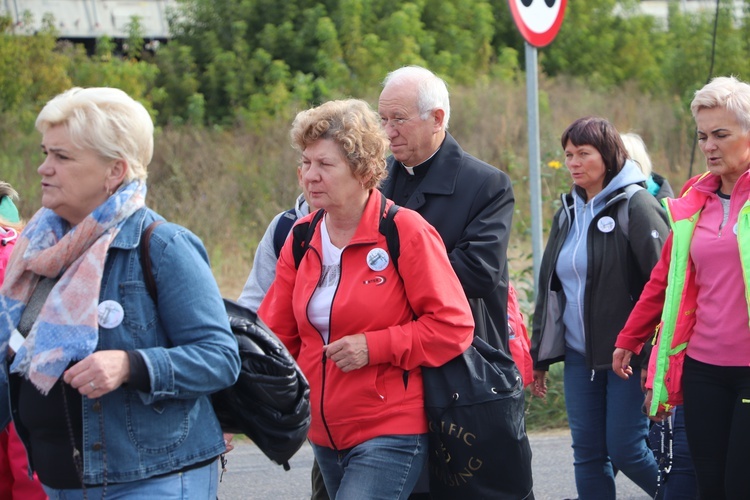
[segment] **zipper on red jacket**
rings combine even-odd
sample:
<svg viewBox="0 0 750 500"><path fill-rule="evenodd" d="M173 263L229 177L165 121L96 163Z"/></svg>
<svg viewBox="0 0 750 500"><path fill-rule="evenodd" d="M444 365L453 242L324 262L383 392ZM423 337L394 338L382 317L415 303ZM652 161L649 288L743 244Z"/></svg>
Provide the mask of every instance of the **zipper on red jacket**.
<svg viewBox="0 0 750 500"><path fill-rule="evenodd" d="M335 451L339 451L336 445L328 425L325 417L324 406L325 383L326 375L327 356L326 356L325 351L322 355L322 368L321 385L321 389L320 412L322 421L332 447Z"/></svg>
<svg viewBox="0 0 750 500"><path fill-rule="evenodd" d="M324 352L322 365L323 369L322 375L321 400L320 407L321 417L323 424L328 436L333 449L338 452L340 452L333 438L325 417L324 406L324 399L327 358ZM351 245L347 245L341 252L339 267L340 267L339 280L338 282L332 298L329 313L329 344L331 339L333 330L333 305L335 302L340 286L343 275L343 255L346 250L352 247ZM364 245L364 243L353 245L355 246ZM322 257L321 260L321 270L322 268Z"/></svg>
<svg viewBox="0 0 750 500"><path fill-rule="evenodd" d="M336 452L340 452L334 440L326 419L324 409L326 377L327 369L326 370L327 360L326 353L322 353L322 360L321 391L320 409L321 419L332 447ZM329 313L329 341L330 341L333 329L332 327L333 321L333 306L340 288L341 280L343 274L343 253L352 245L348 245L341 251L340 262L340 268L339 279L331 301ZM311 247L307 250L314 250L318 256L321 267L321 275L323 266L322 259L315 248ZM358 246L368 244L366 243L360 243L353 246ZM319 330L316 329L323 340L323 337ZM311 324L308 316L308 322ZM326 346L329 343L324 342ZM308 305L311 298L308 301ZM307 316L307 307L306 314Z"/></svg>
<svg viewBox="0 0 750 500"><path fill-rule="evenodd" d="M320 400L320 411L321 419L332 448L338 452L338 448L334 440L325 416L324 408L327 364L327 357L325 352L322 352L322 359L321 383ZM340 285L340 278L333 296L329 312L329 332L328 339L330 342L331 334L331 315L334 301ZM312 294L307 301L307 306L305 312L308 321L319 334L324 345L328 345L320 331L314 326L310 320L308 311L309 303L312 298ZM310 246L308 249L314 251L320 261L321 274L318 278L318 282L322 276L323 265L322 258L315 247Z"/></svg>

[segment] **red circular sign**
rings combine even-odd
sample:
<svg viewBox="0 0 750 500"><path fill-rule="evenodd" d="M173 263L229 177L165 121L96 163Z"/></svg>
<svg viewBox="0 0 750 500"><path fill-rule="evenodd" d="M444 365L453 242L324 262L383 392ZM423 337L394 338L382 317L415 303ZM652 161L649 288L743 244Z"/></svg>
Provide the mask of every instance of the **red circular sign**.
<svg viewBox="0 0 750 500"><path fill-rule="evenodd" d="M536 47L542 47L548 45L554 38L558 32L562 23L567 0L509 0L509 6L515 22L521 34L528 43Z"/></svg>

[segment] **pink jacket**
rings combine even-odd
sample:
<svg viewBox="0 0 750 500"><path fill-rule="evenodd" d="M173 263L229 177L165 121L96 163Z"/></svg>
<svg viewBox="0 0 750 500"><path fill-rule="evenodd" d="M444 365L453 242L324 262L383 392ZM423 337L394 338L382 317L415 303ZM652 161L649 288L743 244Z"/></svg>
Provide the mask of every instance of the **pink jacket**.
<svg viewBox="0 0 750 500"><path fill-rule="evenodd" d="M687 344L691 339L696 321L696 315L698 290L696 284L695 268L689 253L692 231L687 228L694 225L707 199L719 186L718 178L710 174L703 174L687 181L681 198L666 201L673 230L666 242L659 261L653 270L650 279L623 329L618 336L615 346L638 353L646 341L653 337L658 326L659 342L653 351L649 366L647 386L655 388L652 415L657 403L664 408L682 404L682 371ZM733 194L742 198L743 202L750 198L750 173L745 173L738 181ZM669 339L669 345L662 345L664 338ZM674 283L669 283L668 276L673 276Z"/></svg>

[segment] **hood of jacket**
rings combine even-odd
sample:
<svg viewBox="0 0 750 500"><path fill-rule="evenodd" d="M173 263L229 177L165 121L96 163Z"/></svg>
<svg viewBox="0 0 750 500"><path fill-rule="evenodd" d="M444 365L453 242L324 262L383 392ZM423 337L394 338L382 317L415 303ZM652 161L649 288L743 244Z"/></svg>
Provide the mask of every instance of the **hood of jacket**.
<svg viewBox="0 0 750 500"><path fill-rule="evenodd" d="M638 166L631 160L627 160L621 170L602 191L589 200L582 199L575 188L571 190L573 201L573 208L575 215L573 218L571 232L578 238L585 236L588 226L596 215L607 205L612 194L628 185L646 182L646 178Z"/></svg>

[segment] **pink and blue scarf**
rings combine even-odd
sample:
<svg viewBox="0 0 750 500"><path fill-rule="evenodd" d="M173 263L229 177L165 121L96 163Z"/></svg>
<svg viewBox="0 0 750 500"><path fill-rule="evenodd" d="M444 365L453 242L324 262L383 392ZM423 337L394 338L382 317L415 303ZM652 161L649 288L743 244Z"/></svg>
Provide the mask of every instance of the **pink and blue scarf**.
<svg viewBox="0 0 750 500"><path fill-rule="evenodd" d="M71 362L80 360L93 353L98 342L98 327L97 310L105 261L108 249L125 220L145 204L146 186L143 181L133 181L123 186L77 225L72 227L50 209L42 208L34 215L19 237L7 268L5 280L0 291L0 362L5 363L10 335L16 328L37 284L42 277L59 278L49 294L25 341L17 353L11 366L11 372L19 373L31 381L43 394L47 394ZM0 370L0 381L6 377L5 370Z"/></svg>

